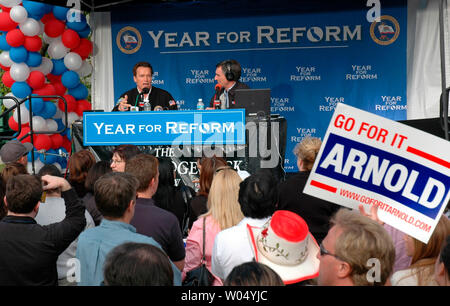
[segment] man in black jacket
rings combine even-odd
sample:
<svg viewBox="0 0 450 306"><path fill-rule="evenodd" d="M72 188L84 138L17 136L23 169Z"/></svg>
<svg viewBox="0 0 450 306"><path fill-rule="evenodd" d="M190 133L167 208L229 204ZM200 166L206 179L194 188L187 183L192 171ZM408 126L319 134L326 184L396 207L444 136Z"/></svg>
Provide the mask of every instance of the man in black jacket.
<svg viewBox="0 0 450 306"><path fill-rule="evenodd" d="M141 112L144 108L144 104L147 100L151 106L151 110L177 110L178 108L174 99L170 93L165 90L152 86L153 69L150 63L146 62L138 62L133 68L133 79L137 86L121 95L119 102L113 109L112 111L129 111L133 107L138 107Z"/></svg>
<svg viewBox="0 0 450 306"><path fill-rule="evenodd" d="M0 286L9 285L57 285L58 281L56 262L59 255L75 240L86 225L84 213L85 209L74 190L64 178L47 175L42 177L42 183L33 175L17 175L8 181L6 189L5 203L8 209L8 215L0 221ZM34 219L38 212L43 190L61 188L62 194L66 204L66 217L63 221L45 226L38 225Z"/></svg>
<svg viewBox="0 0 450 306"><path fill-rule="evenodd" d="M241 108L235 100L235 89L249 89L249 86L239 81L241 74L241 65L235 60L224 60L216 65L215 79L218 83L216 86L216 92L212 98L211 97L209 108L220 109Z"/></svg>

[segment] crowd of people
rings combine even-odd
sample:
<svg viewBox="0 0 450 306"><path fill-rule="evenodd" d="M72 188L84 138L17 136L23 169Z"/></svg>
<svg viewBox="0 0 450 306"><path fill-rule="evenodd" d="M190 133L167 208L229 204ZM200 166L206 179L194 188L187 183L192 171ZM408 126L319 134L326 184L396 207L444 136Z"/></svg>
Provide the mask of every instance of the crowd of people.
<svg viewBox="0 0 450 306"><path fill-rule="evenodd" d="M446 214L441 217L427 244L381 223L374 208L369 214L360 206L360 211L347 209L302 193L321 145L320 139L307 137L295 149L299 171L284 182L277 182L269 170L261 169L248 176L243 176L228 165L225 159L215 156L198 158L199 180L198 191L181 185L175 186L175 170L171 162L141 152L135 145L120 145L113 150L111 161L97 161L89 150L80 150L70 157L66 176L54 165L44 165L36 175L28 174L26 166L29 147L17 141L10 141L1 148L0 155L5 165L1 173L0 187L0 285L165 286L180 286L189 274L204 263L212 277L210 286L304 286L308 285L331 286L402 286L450 285L450 222Z"/></svg>

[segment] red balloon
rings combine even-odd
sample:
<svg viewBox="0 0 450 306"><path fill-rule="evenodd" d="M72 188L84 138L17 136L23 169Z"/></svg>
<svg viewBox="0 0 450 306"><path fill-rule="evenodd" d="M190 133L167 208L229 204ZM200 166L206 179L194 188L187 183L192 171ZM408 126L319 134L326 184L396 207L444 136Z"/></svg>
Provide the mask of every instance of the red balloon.
<svg viewBox="0 0 450 306"><path fill-rule="evenodd" d="M90 102L86 100L78 100L77 103L77 108L76 112L78 116L83 116L83 112L87 110L91 110L92 108L92 106Z"/></svg>
<svg viewBox="0 0 450 306"><path fill-rule="evenodd" d="M50 13L46 14L42 17L40 21L45 25L48 21L56 19L51 11Z"/></svg>
<svg viewBox="0 0 450 306"><path fill-rule="evenodd" d="M52 96L56 95L56 91L53 85L48 83L41 88L33 90L32 93L37 95L44 96ZM43 98L44 101L48 101L52 100L52 98Z"/></svg>
<svg viewBox="0 0 450 306"><path fill-rule="evenodd" d="M0 13L0 31L9 31L14 29L17 27L18 23L14 22L10 17L10 13L5 11L1 12Z"/></svg>
<svg viewBox="0 0 450 306"><path fill-rule="evenodd" d="M48 80L52 83L57 82L61 82L61 79L62 75L56 76L58 75L54 75L49 73L49 74L46 75Z"/></svg>
<svg viewBox="0 0 450 306"><path fill-rule="evenodd" d="M18 131L19 127L18 123L15 121L13 116L11 116L8 121L8 124L11 129L15 131Z"/></svg>
<svg viewBox="0 0 450 306"><path fill-rule="evenodd" d="M52 82L53 87L54 86L56 93L56 95L62 96L66 93L67 89L61 82Z"/></svg>
<svg viewBox="0 0 450 306"><path fill-rule="evenodd" d="M23 45L25 40L25 36L22 32L21 30L16 28L10 31L6 34L6 40L8 44L12 47L18 47Z"/></svg>
<svg viewBox="0 0 450 306"><path fill-rule="evenodd" d="M93 49L93 45L91 41L85 38L81 38L79 46L71 50L73 52L77 53L81 56L83 60L87 58L89 56Z"/></svg>
<svg viewBox="0 0 450 306"><path fill-rule="evenodd" d="M5 71L9 71L10 69L10 67L7 67L1 64L0 63L0 67Z"/></svg>
<svg viewBox="0 0 450 306"><path fill-rule="evenodd" d="M35 70L37 71L31 71L27 81L28 85L33 89L39 89L43 87L45 83L45 78L44 74L40 71Z"/></svg>
<svg viewBox="0 0 450 306"><path fill-rule="evenodd" d="M75 99L72 95L63 95L67 103L67 112L75 112L77 108L77 103ZM62 99L58 99L58 106L60 109L60 110L64 112L65 110L65 105L63 100Z"/></svg>
<svg viewBox="0 0 450 306"><path fill-rule="evenodd" d="M3 5L0 5L1 10L4 12L10 12L11 8L12 7L7 7Z"/></svg>
<svg viewBox="0 0 450 306"><path fill-rule="evenodd" d="M35 136L34 145L34 147L38 150L46 150L46 151L52 148L52 142L49 136L45 134L39 134Z"/></svg>
<svg viewBox="0 0 450 306"><path fill-rule="evenodd" d="M14 84L15 80L11 78L10 73L9 71L5 71L2 77L2 83L6 86L10 88Z"/></svg>
<svg viewBox="0 0 450 306"><path fill-rule="evenodd" d="M62 135L60 134L51 134L50 137L52 144L51 148L54 149L58 149L63 146L63 144L64 140Z"/></svg>
<svg viewBox="0 0 450 306"><path fill-rule="evenodd" d="M65 28L65 24L63 21L56 19L52 19L48 21L47 21L44 28L45 33L50 37L54 38L59 36L63 33Z"/></svg>
<svg viewBox="0 0 450 306"><path fill-rule="evenodd" d="M38 52L41 50L42 46L42 39L38 36L25 36L24 46L27 51L32 52Z"/></svg>
<svg viewBox="0 0 450 306"><path fill-rule="evenodd" d="M62 43L63 43L65 47L72 49L77 48L80 43L80 38L79 34L75 31L71 29L67 29L63 32L62 37Z"/></svg>
<svg viewBox="0 0 450 306"><path fill-rule="evenodd" d="M16 137L19 139L25 135L26 134L30 132L30 130L29 126L26 126L22 125L21 133ZM27 137L21 140L19 140L23 143L27 142L31 142L31 138L32 137L28 136ZM36 139L36 136L33 138Z"/></svg>
<svg viewBox="0 0 450 306"><path fill-rule="evenodd" d="M63 138L63 143L62 147L65 149L66 149L67 152L70 152L71 150L72 143L71 142L65 135Z"/></svg>

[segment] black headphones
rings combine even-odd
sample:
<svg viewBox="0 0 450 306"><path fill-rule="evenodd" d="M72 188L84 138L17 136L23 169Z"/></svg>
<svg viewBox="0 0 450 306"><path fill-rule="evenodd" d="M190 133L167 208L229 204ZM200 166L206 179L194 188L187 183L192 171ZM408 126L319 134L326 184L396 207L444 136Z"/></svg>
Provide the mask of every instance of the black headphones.
<svg viewBox="0 0 450 306"><path fill-rule="evenodd" d="M228 81L234 81L235 79L235 75L232 70L232 65L230 61L227 61L225 64L225 76Z"/></svg>

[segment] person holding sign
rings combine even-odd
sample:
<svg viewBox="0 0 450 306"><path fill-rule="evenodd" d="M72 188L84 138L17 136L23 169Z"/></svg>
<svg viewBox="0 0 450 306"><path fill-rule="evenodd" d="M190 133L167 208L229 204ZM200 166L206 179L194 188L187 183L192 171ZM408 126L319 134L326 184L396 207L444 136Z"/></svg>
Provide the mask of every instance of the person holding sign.
<svg viewBox="0 0 450 306"><path fill-rule="evenodd" d="M136 110L143 111L146 102L150 103L151 110L177 110L178 108L174 99L170 93L165 90L152 86L153 68L149 62L138 62L133 68L133 79L137 86L121 95L119 99L119 103L114 107L112 111L125 111Z"/></svg>
<svg viewBox="0 0 450 306"><path fill-rule="evenodd" d="M221 62L216 65L215 78L214 78L218 83L215 87L216 92L210 101L209 109L221 109L238 108L235 101L235 89L249 89L249 86L239 81L241 74L241 65L236 60L230 59L232 60L225 60Z"/></svg>

